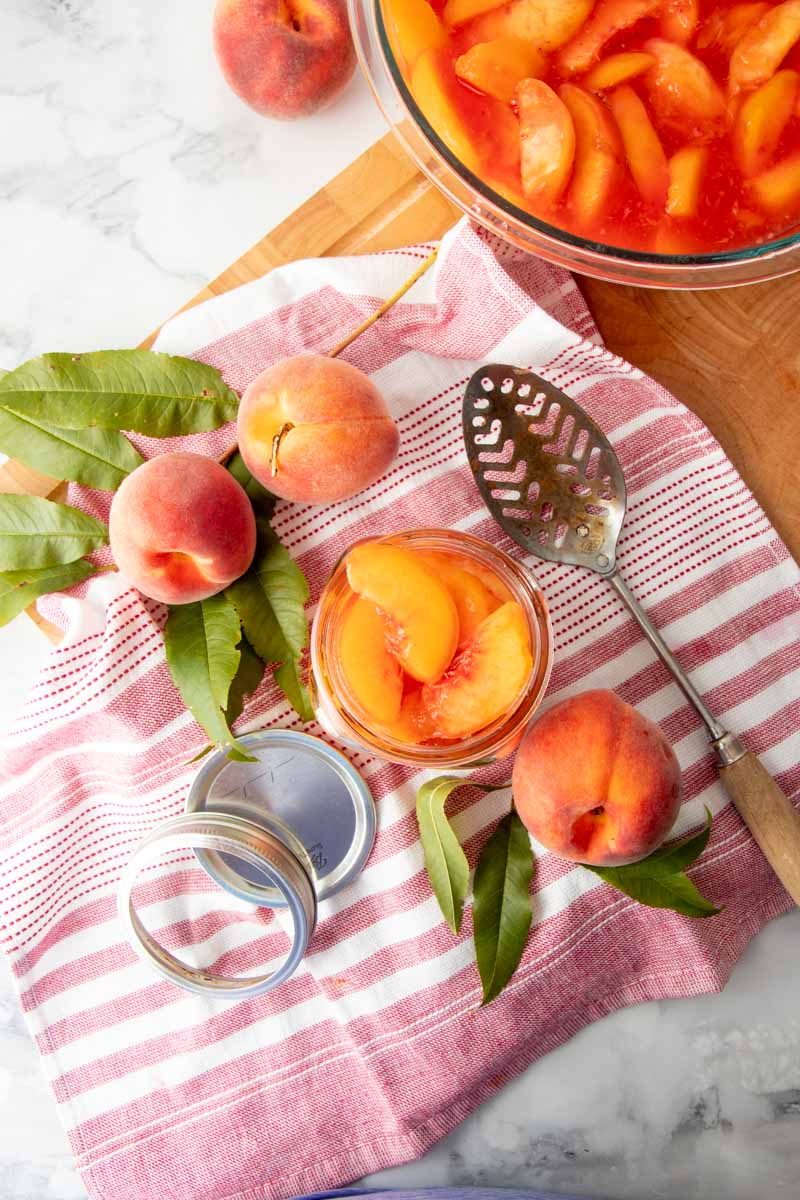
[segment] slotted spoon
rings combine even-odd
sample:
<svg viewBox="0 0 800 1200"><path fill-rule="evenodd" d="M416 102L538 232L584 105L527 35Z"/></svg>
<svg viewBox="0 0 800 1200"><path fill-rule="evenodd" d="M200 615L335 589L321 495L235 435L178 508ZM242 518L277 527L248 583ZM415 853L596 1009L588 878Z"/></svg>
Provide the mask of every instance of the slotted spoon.
<svg viewBox="0 0 800 1200"><path fill-rule="evenodd" d="M524 549L546 560L582 566L603 576L620 596L646 637L706 726L724 786L766 857L795 902L800 905L800 816L756 756L716 720L622 578L616 566L616 549L626 510L626 486L620 463L610 443L589 416L572 398L533 372L501 364L482 366L469 381L463 402L463 429L470 465L484 501L500 527Z"/></svg>

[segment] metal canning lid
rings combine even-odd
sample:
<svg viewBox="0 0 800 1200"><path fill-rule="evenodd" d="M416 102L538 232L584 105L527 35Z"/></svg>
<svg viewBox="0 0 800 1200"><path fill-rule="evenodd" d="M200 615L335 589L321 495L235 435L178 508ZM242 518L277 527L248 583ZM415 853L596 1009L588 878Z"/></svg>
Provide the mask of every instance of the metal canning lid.
<svg viewBox="0 0 800 1200"><path fill-rule="evenodd" d="M237 741L258 761L251 763L230 761L222 750L209 756L193 782L187 802L187 813L227 813L244 819L277 837L303 864L313 881L318 901L336 894L360 873L371 851L376 829L375 806L368 786L353 766L342 754L316 737L300 732L270 729L240 737ZM286 896L259 867L223 852L199 849L195 851L203 868L219 885L240 898L267 907L286 907Z"/></svg>
<svg viewBox="0 0 800 1200"><path fill-rule="evenodd" d="M312 882L303 866L281 840L259 826L240 817L219 813L197 814L186 813L161 823L139 846L122 875L118 895L118 910L131 943L142 958L166 978L184 988L205 994L216 994L221 998L254 996L270 990L286 980L297 968L303 957L316 923L316 898ZM292 938L289 952L277 969L265 974L241 977L220 976L205 969L191 967L162 946L145 927L134 907L133 890L140 872L168 852L185 849L209 853L222 853L263 877L267 875L279 891L292 919Z"/></svg>

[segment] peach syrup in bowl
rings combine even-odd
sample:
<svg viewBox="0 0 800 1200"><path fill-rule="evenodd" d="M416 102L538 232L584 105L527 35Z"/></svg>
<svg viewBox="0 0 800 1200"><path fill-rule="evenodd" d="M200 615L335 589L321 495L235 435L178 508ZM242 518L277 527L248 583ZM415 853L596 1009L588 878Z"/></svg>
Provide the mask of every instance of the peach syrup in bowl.
<svg viewBox="0 0 800 1200"><path fill-rule="evenodd" d="M498 548L469 534L442 529L422 529L358 541L338 563L320 598L311 636L312 673L318 720L329 734L389 761L439 769L463 768L506 756L514 750L543 697L552 666L553 651L551 627L544 597L532 572Z"/></svg>
<svg viewBox="0 0 800 1200"><path fill-rule="evenodd" d="M347 0L359 62L391 127L414 161L451 202L501 239L584 275L641 286L695 289L735 285L780 277L800 269L800 6L795 1L739 3L733 0L435 0Z"/></svg>

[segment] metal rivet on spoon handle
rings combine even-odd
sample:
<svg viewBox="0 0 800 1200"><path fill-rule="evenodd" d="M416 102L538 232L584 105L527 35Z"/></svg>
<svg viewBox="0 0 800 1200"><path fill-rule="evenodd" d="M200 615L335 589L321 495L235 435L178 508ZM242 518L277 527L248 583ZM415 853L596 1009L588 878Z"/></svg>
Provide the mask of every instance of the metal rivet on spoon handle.
<svg viewBox="0 0 800 1200"><path fill-rule="evenodd" d="M703 721L717 754L722 782L775 872L796 903L800 905L800 815L757 758L717 721L627 586L616 567L616 549L626 510L627 496L622 469L613 447L585 411L568 395L533 372L501 364L482 366L469 381L463 402L463 429L471 469L486 506L503 530L526 550L546 560L585 567L605 577L618 594Z"/></svg>

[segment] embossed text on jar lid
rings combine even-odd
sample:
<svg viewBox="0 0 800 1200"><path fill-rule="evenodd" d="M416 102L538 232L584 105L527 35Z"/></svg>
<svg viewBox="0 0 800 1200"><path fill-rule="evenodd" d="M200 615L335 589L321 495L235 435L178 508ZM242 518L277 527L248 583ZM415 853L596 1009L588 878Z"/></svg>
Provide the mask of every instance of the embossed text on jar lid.
<svg viewBox="0 0 800 1200"><path fill-rule="evenodd" d="M324 742L303 732L269 729L238 738L240 744L256 762L232 762L221 751L210 755L196 777L187 799L187 811L225 813L244 818L278 837L302 863L313 880L318 901L339 892L361 872L372 848L376 826L374 801L365 782L346 757ZM220 851L196 850L198 860L211 877L228 891L258 905L279 908L286 904L283 893L266 878L264 872Z"/></svg>

